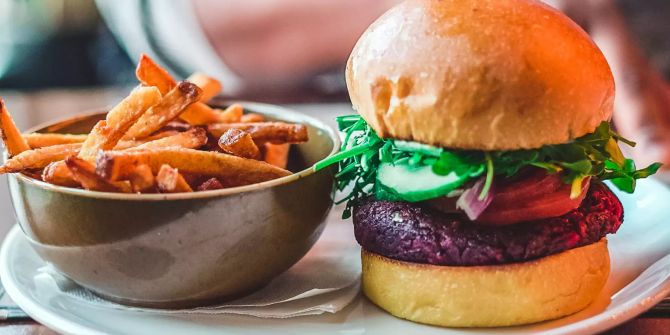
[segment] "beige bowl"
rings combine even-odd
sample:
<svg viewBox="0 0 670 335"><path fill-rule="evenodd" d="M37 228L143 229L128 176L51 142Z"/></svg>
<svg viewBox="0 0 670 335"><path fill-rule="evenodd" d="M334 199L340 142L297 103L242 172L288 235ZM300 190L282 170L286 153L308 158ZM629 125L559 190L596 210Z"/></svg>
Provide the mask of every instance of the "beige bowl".
<svg viewBox="0 0 670 335"><path fill-rule="evenodd" d="M96 192L54 186L17 173L9 177L9 187L18 222L34 249L47 261L72 280L100 295L121 303L162 308L189 307L232 299L255 291L286 270L303 257L319 237L324 227L324 220L331 207L332 169L315 172L311 167L314 163L338 151L339 140L335 132L320 121L276 106L254 103L243 103L246 110L262 114L271 119L302 123L308 126L310 141L293 147L291 151L289 167L296 174L262 183L214 191L177 194L123 194ZM71 133L87 132L105 114L97 113L77 117L34 129L40 131Z"/></svg>

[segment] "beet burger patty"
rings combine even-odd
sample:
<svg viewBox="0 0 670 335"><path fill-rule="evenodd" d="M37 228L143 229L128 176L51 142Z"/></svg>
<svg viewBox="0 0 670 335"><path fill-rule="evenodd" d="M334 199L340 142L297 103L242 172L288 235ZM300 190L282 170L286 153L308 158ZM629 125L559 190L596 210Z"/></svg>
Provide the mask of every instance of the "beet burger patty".
<svg viewBox="0 0 670 335"><path fill-rule="evenodd" d="M561 216L500 227L495 227L473 224L466 216L455 214L445 214L426 205L380 200L369 198L363 201L354 211L353 220L356 239L363 248L371 252L402 261L440 265L486 265L505 264L535 259L597 242L609 234L615 233L623 221L623 209L619 200L605 185L599 182L593 182L579 207Z"/></svg>

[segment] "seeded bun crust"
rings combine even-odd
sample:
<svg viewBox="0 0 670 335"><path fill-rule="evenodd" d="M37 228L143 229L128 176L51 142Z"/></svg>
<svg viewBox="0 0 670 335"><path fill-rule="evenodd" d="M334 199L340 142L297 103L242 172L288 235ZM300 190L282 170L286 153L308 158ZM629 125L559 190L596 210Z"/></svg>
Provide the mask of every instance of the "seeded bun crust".
<svg viewBox="0 0 670 335"><path fill-rule="evenodd" d="M592 303L604 286L611 270L606 238L599 242L528 262L490 266L462 267L441 266L398 261L363 250L362 255L363 272L362 279L363 292L373 303L395 316L415 322L448 327L494 327L526 324L559 318L580 311Z"/></svg>
<svg viewBox="0 0 670 335"><path fill-rule="evenodd" d="M534 0L441 0L408 0L393 8L374 23L359 40L348 61L346 79L353 106L381 136L415 141L450 148L489 150L507 150L537 148L544 145L564 143L593 131L600 122L610 119L613 110L614 82L610 69L602 53L582 29L559 11Z"/></svg>

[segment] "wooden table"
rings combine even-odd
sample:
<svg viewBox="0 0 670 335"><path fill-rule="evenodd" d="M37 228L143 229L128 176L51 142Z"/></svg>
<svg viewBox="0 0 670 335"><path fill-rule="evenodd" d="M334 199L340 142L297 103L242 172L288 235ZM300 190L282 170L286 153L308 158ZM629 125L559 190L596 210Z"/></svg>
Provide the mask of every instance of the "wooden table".
<svg viewBox="0 0 670 335"><path fill-rule="evenodd" d="M84 111L112 105L119 101L130 89L115 89L60 90L44 91L32 93L10 92L0 92L20 128L24 129L41 123L79 113ZM670 315L665 316L646 314L605 333L609 335L648 334L670 335ZM346 103L302 104L292 106L297 110L327 120L333 125L333 116L339 113L346 113L351 110ZM9 334L55 334L54 332L36 322L29 320L25 321L0 322L0 335ZM0 216L0 237L4 237L14 223L13 211L7 192L6 179L3 175L0 179L0 213L5 214ZM300 97L289 101L319 101L318 97Z"/></svg>

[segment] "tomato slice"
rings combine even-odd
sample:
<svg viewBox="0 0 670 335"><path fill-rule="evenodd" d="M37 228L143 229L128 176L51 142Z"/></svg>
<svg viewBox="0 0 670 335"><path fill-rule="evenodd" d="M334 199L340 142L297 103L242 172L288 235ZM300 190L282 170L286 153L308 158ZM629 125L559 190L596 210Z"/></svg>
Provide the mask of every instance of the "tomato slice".
<svg viewBox="0 0 670 335"><path fill-rule="evenodd" d="M563 182L559 174L547 174L542 171L535 171L524 179L506 180L494 185L494 192L492 202L477 219L476 222L484 225L499 226L507 225L534 220L560 216L569 212L579 207L586 194L590 184L590 179L586 178L583 182L581 195L575 199L570 199L571 185Z"/></svg>
<svg viewBox="0 0 670 335"><path fill-rule="evenodd" d="M558 174L550 175L544 171L537 169L530 169L520 173L525 177L508 178L494 183L494 202L506 203L515 202L528 199L534 199L554 192L565 185Z"/></svg>

